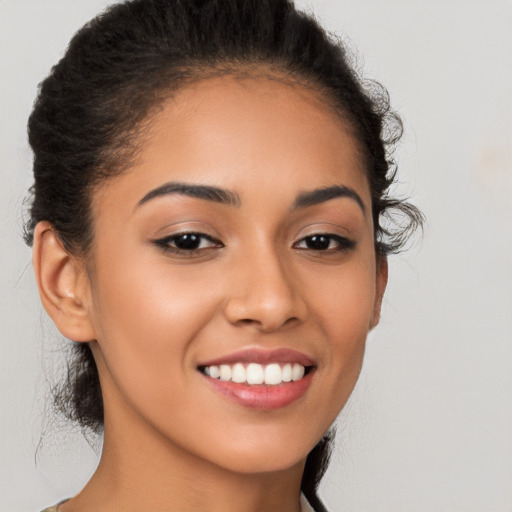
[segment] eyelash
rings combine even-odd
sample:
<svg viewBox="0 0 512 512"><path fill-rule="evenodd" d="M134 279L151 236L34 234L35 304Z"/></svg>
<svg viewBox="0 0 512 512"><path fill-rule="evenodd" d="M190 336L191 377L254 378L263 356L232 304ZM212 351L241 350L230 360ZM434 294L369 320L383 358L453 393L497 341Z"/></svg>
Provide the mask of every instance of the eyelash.
<svg viewBox="0 0 512 512"><path fill-rule="evenodd" d="M294 244L297 249L307 251L311 251L319 253L328 254L343 253L355 248L356 242L345 237L338 235L327 233L314 233L316 234L309 235L303 238ZM322 244L326 239L328 242L328 247L324 249L319 249L321 248L314 249L310 247L298 247L299 244L309 242ZM337 246L333 248L329 247L334 240Z"/></svg>
<svg viewBox="0 0 512 512"><path fill-rule="evenodd" d="M202 251L215 248L225 247L221 242L206 234L197 232L184 232L182 233L175 234L164 238L156 240L153 243L158 247L162 249L166 252L171 252L179 255L192 256L196 255ZM184 242L187 236L191 239L199 239L199 247L186 249L178 247L175 245L177 240L181 238ZM207 247L200 247L204 241L208 241L211 245Z"/></svg>
<svg viewBox="0 0 512 512"><path fill-rule="evenodd" d="M167 252L192 257L206 250L225 247L220 241L206 234L198 232L186 232L172 235L153 241L156 246ZM302 238L298 242L294 243L293 247L302 251L309 251L321 254L333 254L347 252L355 248L356 242L347 238L338 235L326 233L315 233ZM176 242L181 238L185 243L188 236L191 241L199 242L199 246L190 248L177 247ZM300 247L301 244L316 244L322 245L328 242L327 248ZM201 247L204 241L208 241L210 245L206 247ZM337 245L333 248L330 246L333 242Z"/></svg>

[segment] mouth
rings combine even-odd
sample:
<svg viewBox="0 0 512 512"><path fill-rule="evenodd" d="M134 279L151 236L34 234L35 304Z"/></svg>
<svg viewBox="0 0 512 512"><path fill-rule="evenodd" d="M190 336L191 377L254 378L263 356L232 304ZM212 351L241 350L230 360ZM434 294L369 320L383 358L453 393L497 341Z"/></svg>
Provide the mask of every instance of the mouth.
<svg viewBox="0 0 512 512"><path fill-rule="evenodd" d="M228 364L201 366L198 368L201 373L213 379L218 379L222 381L243 384L250 386L264 385L269 386L276 386L287 383L294 382L301 380L313 370L313 366L304 366L298 363L271 363L265 365L253 362L249 363L238 362L232 365Z"/></svg>
<svg viewBox="0 0 512 512"><path fill-rule="evenodd" d="M242 406L255 409L266 410L278 409L291 404L303 396L311 384L316 368L315 361L301 353L286 348L272 351L247 350L201 364L197 368L214 390Z"/></svg>

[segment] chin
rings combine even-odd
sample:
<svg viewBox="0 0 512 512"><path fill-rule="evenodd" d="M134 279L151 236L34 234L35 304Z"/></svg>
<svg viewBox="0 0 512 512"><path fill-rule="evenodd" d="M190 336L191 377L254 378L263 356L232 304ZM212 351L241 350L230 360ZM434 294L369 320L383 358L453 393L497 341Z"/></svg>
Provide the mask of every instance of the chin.
<svg viewBox="0 0 512 512"><path fill-rule="evenodd" d="M290 456L291 454L284 455L280 457L260 455L262 454L252 456L240 454L234 459L222 464L222 467L236 473L249 475L254 474L270 473L283 472L299 465L302 467L309 453L301 454L300 458Z"/></svg>
<svg viewBox="0 0 512 512"><path fill-rule="evenodd" d="M223 454L216 454L214 463L231 471L243 474L249 474L279 472L289 470L296 466L302 467L309 453L319 441L302 440L288 436L276 436L268 436L264 439L247 438L236 443L230 443Z"/></svg>

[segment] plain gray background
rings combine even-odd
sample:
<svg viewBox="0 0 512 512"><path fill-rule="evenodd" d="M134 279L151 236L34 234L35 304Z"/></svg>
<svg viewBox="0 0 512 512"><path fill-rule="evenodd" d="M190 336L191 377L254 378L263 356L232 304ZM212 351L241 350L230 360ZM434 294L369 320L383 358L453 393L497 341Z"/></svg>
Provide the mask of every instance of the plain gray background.
<svg viewBox="0 0 512 512"><path fill-rule="evenodd" d="M341 34L358 53L358 64L366 75L387 85L394 105L403 116L406 132L398 153L403 194L410 195L429 217L424 240L409 252L391 258L390 279L381 324L370 336L364 369L355 392L340 419L337 449L321 491L330 511L373 512L512 512L512 1L506 0L311 0L297 3L312 8L327 27ZM63 364L58 355L58 338L39 304L30 262L32 254L22 243L22 202L31 181L31 158L24 129L38 83L60 56L73 32L108 3L104 0L0 0L0 413L0 512L34 512L78 491L94 468L96 454L80 436L57 423L40 445L42 427L51 428L51 414L45 414L46 376Z"/></svg>

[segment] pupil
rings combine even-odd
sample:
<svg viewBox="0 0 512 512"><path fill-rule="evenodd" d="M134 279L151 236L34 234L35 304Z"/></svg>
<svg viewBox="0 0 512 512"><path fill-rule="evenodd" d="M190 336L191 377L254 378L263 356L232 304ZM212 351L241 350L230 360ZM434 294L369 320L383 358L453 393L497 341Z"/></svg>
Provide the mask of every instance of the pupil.
<svg viewBox="0 0 512 512"><path fill-rule="evenodd" d="M313 236L307 239L307 245L309 249L318 250L325 250L329 248L330 240L330 238L326 236L316 235L318 236Z"/></svg>
<svg viewBox="0 0 512 512"><path fill-rule="evenodd" d="M200 244L200 237L195 234L183 234L176 238L175 243L178 248L188 250L193 250L198 248Z"/></svg>

